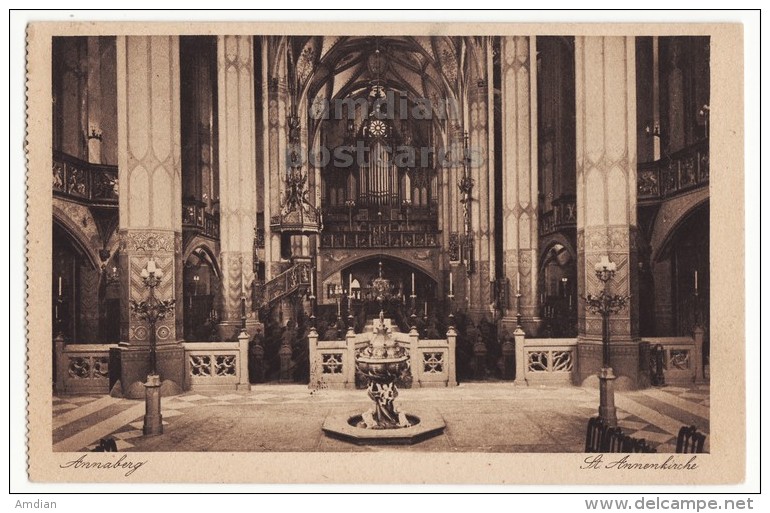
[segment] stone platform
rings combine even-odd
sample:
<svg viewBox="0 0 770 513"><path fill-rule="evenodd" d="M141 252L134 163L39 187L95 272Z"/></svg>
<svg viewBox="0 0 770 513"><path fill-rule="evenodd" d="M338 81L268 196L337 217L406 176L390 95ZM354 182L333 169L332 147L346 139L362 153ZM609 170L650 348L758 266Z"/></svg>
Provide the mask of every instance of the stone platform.
<svg viewBox="0 0 770 513"><path fill-rule="evenodd" d="M53 446L55 451L80 451L93 447L100 438L110 436L117 440L119 451L207 451L226 452L301 451L345 452L356 451L398 451L548 453L580 452L584 450L586 422L598 410L598 390L566 386L520 387L508 382L493 383L462 383L455 388L401 389L396 404L400 411L422 415L433 412L447 425L442 434L407 446L361 445L328 437L322 430L329 417L350 412L361 414L372 406L364 390L308 390L307 385L257 385L249 391L224 393L187 393L162 399L164 434L147 438L141 434L144 401L101 396L71 396L53 397ZM616 394L619 423L626 433L638 438L644 438L661 452L673 452L679 426L692 424L709 434L709 385L688 387L663 387Z"/></svg>
<svg viewBox="0 0 770 513"><path fill-rule="evenodd" d="M327 435L337 439L362 445L411 445L443 433L446 425L441 416L434 413L406 414L412 425L406 428L373 430L357 427L353 425L362 420L360 412L349 412L345 413L333 413L323 423L322 429Z"/></svg>

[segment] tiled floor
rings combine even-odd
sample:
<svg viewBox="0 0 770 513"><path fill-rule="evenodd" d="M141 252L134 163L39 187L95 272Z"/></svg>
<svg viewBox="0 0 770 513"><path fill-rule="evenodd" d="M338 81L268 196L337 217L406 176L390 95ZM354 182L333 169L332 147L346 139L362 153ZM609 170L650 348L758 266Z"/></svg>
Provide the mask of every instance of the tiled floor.
<svg viewBox="0 0 770 513"><path fill-rule="evenodd" d="M103 396L55 397L53 403L54 451L78 451L91 449L100 438L115 437L119 451L211 451L234 452L265 451L360 451L405 450L379 446L359 446L325 436L320 428L328 415L347 415L365 411L371 403L363 390L310 390L304 385L256 385L250 392L190 393L162 399L164 434L146 438L142 432L143 401L120 399ZM454 388L416 389L401 390L397 404L400 410L415 414L430 411L439 414L447 424L444 434L411 446L408 450L478 452L583 452L586 420L597 413L598 390L575 387L524 387L506 383L466 383ZM699 385L688 388L670 386L616 394L619 424L626 434L645 439L660 452L673 452L679 427L694 424L704 433L709 433L709 385Z"/></svg>

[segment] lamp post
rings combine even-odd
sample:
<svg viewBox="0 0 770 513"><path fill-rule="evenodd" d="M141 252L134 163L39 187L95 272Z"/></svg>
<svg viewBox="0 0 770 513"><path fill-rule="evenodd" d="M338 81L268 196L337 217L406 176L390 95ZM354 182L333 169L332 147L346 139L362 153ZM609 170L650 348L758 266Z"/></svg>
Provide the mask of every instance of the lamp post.
<svg viewBox="0 0 770 513"><path fill-rule="evenodd" d="M161 396L160 391L161 379L157 372L156 339L156 322L165 318L170 312L173 316L174 299L160 300L155 297L155 289L159 284L163 276L162 270L156 267L155 260L151 257L147 265L141 272L141 277L145 286L148 290L148 299L140 302L130 299L130 308L141 319L147 322L149 327L150 355L150 369L145 386L146 413L144 419L143 434L148 435L158 435L163 433L160 403Z"/></svg>
<svg viewBox="0 0 770 513"><path fill-rule="evenodd" d="M599 374L600 384L600 397L599 416L610 426L614 428L617 424L617 416L614 398L614 382L616 378L610 365L610 349L609 318L611 314L617 313L625 307L629 296L612 295L608 294L608 283L615 275L617 266L605 255L595 266L596 275L603 285L602 291L596 296L590 294L586 296L586 308L593 313L599 313L602 317L602 347L603 351L602 366Z"/></svg>

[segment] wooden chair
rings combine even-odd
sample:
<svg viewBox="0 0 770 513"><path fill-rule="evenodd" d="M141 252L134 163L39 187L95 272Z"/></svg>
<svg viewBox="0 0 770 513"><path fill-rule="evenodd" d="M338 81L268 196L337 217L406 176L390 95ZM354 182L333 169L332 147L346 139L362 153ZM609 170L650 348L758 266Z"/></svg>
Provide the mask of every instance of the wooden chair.
<svg viewBox="0 0 770 513"><path fill-rule="evenodd" d="M590 418L587 426L585 452L588 453L597 453L601 452L614 453L657 453L656 449L648 445L644 439L637 439L627 435L622 432L621 428L617 427L611 428L599 417Z"/></svg>
<svg viewBox="0 0 770 513"><path fill-rule="evenodd" d="M627 453L657 453L656 449L648 445L645 439L639 439L628 436L625 436L623 443L623 448L622 452Z"/></svg>
<svg viewBox="0 0 770 513"><path fill-rule="evenodd" d="M591 417L588 422L586 435L585 452L588 453L594 453L605 452L603 448L603 444L606 438L606 434L608 427L600 417Z"/></svg>
<svg viewBox="0 0 770 513"><path fill-rule="evenodd" d="M604 452L615 453L620 453L624 452L624 445L625 439L629 437L622 432L621 428L617 427L612 428L608 428L605 435L604 443L602 444Z"/></svg>
<svg viewBox="0 0 770 513"><path fill-rule="evenodd" d="M696 426L682 426L678 434L676 448L676 453L703 453L703 447L707 436L702 433L698 432Z"/></svg>
<svg viewBox="0 0 770 513"><path fill-rule="evenodd" d="M92 452L118 452L117 445L115 439L111 438L100 439L98 443L95 448L90 451Z"/></svg>

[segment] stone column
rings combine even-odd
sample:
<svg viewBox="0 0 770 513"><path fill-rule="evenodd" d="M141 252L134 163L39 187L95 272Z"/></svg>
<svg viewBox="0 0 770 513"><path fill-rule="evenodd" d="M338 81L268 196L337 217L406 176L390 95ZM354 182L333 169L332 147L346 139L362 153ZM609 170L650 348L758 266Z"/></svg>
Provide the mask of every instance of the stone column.
<svg viewBox="0 0 770 513"><path fill-rule="evenodd" d="M149 341L148 324L130 311L129 300L141 301L147 299L148 293L139 274L151 257L163 272L163 278L154 293L159 300L177 298L175 313L156 323L157 355L158 370L163 382L161 391L164 396L180 392L183 385L183 348L177 341L183 332L181 240L181 178L179 48L178 37L166 36L131 37L117 37L119 180L119 221L121 284L121 343L111 354L110 368L118 370L111 377L112 393L134 398L144 397L144 383L149 369Z"/></svg>
<svg viewBox="0 0 770 513"><path fill-rule="evenodd" d="M88 59L87 84L86 94L87 98L87 123L84 128L87 145L87 154L89 163L102 164L101 149L102 139L101 116L102 91L101 82L101 58L100 39L97 35L87 37Z"/></svg>
<svg viewBox="0 0 770 513"><path fill-rule="evenodd" d="M117 161L117 122L115 90L116 66L115 43L114 38L99 36L90 36L86 38L87 52L87 68L85 80L80 82L85 86L82 95L81 102L78 106L85 117L82 128L85 145L85 155L89 163L116 165Z"/></svg>
<svg viewBox="0 0 770 513"><path fill-rule="evenodd" d="M57 73L59 82L56 93L58 96L54 104L59 122L55 128L55 147L67 154L88 161L86 135L88 120L88 100L87 93L88 81L88 38L62 38L53 40L53 48L54 54L53 65L59 68Z"/></svg>
<svg viewBox="0 0 770 513"><path fill-rule="evenodd" d="M655 336L669 336L675 333L674 328L674 323L672 297L672 262L670 257L667 259L655 262L653 266L654 296Z"/></svg>
<svg viewBox="0 0 770 513"><path fill-rule="evenodd" d="M237 390L250 390L249 369L249 333L242 331L238 334L239 350L238 358L239 362L239 382L237 385Z"/></svg>
<svg viewBox="0 0 770 513"><path fill-rule="evenodd" d="M504 314L503 325L507 331L513 332L516 326L516 303L517 283L521 294L520 302L523 328L528 337L537 335L540 322L538 307L538 247L537 108L536 67L532 66L531 56L535 56L535 38L519 36L501 37L500 49L501 53L502 154L503 162L502 174L503 206L502 232L503 236L503 271L508 281L508 307Z"/></svg>
<svg viewBox="0 0 770 513"><path fill-rule="evenodd" d="M602 361L602 320L600 315L587 312L583 298L588 294L598 294L603 286L594 272L594 265L606 254L617 266L617 273L609 283L609 294L631 295L629 305L622 311L610 317L611 365L618 377L615 385L620 389L636 386L638 370L638 280L636 238L636 124L635 47L634 37L575 37L576 93L576 146L578 281L578 358L580 381L595 380Z"/></svg>
<svg viewBox="0 0 770 513"><path fill-rule="evenodd" d="M489 198L493 193L489 188L488 178L493 169L490 165L489 152L489 103L488 86L491 73L469 84L469 148L473 154L469 172L475 183L471 196L471 232L473 236L473 273L469 276L470 288L467 293L470 313L478 318L491 316L490 303L490 263L489 256L490 228L488 212ZM482 67L486 69L486 61Z"/></svg>
<svg viewBox="0 0 770 513"><path fill-rule="evenodd" d="M241 298L245 296L246 300L247 331L254 334L257 314L251 308L252 298L251 292L254 279L253 252L253 240L257 214L256 153L255 147L256 129L254 95L254 72L253 41L251 36L219 36L217 42L219 146L220 210L220 262L222 273L221 289L222 303L221 321L219 327L220 337L225 340L233 339L240 332L242 312Z"/></svg>
<svg viewBox="0 0 770 513"><path fill-rule="evenodd" d="M447 367L448 379L447 386L457 386L456 365L456 348L457 332L451 325L447 331L448 354Z"/></svg>
<svg viewBox="0 0 770 513"><path fill-rule="evenodd" d="M267 281L284 271L289 264L281 259L281 234L270 230L270 218L280 215L282 198L287 167L287 121L288 95L286 72L286 53L282 46L278 45L278 38L265 38L263 45L264 50L263 57L263 70L267 88L266 105L267 111L265 116L266 130L264 149L266 153L266 168L264 172L265 188L265 245L266 277Z"/></svg>
<svg viewBox="0 0 770 513"><path fill-rule="evenodd" d="M527 364L525 359L527 355L525 349L525 344L526 336L523 329L516 328L513 332L515 348L515 378L514 383L522 385L527 384L525 373L525 369Z"/></svg>
<svg viewBox="0 0 770 513"><path fill-rule="evenodd" d="M454 307L455 311L465 308L466 286L466 277L465 270L460 264L462 256L461 249L461 240L464 234L463 219L463 210L460 201L461 197L458 187L459 180L463 173L463 127L450 120L447 129L447 145L449 153L444 171L444 196L443 211L445 215L446 250L447 265L444 275L444 299L449 293L449 273L452 273L453 281Z"/></svg>
<svg viewBox="0 0 770 513"><path fill-rule="evenodd" d="M321 388L322 384L321 378L322 376L322 371L317 360L318 356L317 346L319 335L316 330L315 326L311 326L308 336L309 349L308 354L310 374L308 388L313 389Z"/></svg>
<svg viewBox="0 0 770 513"><path fill-rule="evenodd" d="M265 270L265 281L271 280L272 274L271 263L275 252L274 245L280 242L280 238L276 238L271 232L270 225L270 219L273 214L272 189L273 173L271 173L270 146L270 130L275 121L270 117L277 112L270 110L270 79L269 66L270 38L266 36L261 36L261 62L262 68L261 72L262 124L261 128L262 132L262 153L259 160L263 168L261 176L262 180L259 192L263 209L264 252Z"/></svg>
<svg viewBox="0 0 770 513"><path fill-rule="evenodd" d="M685 147L685 115L684 108L686 104L684 100L685 80L684 73L682 69L682 58L683 48L678 38L670 38L668 47L667 60L665 64L667 73L666 79L667 97L667 114L666 125L661 129L667 141L667 150L669 154L675 152Z"/></svg>

